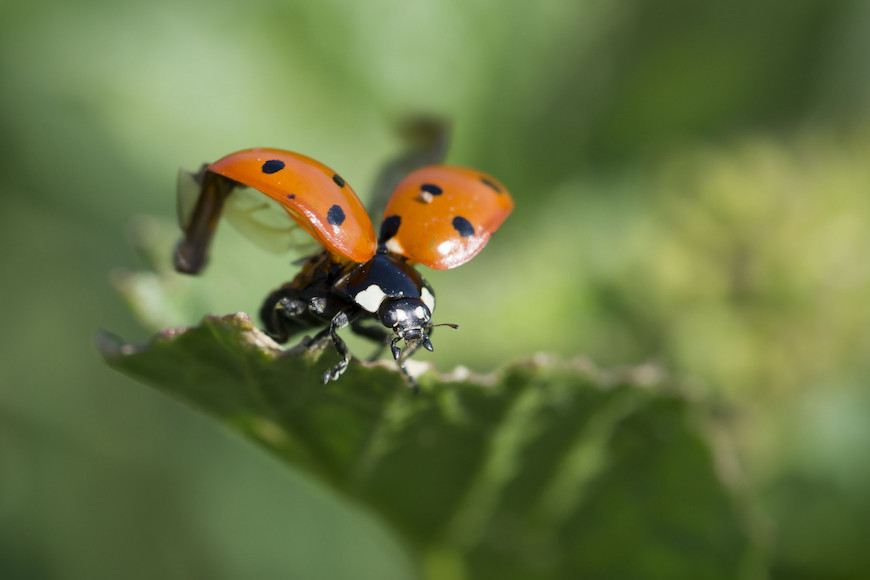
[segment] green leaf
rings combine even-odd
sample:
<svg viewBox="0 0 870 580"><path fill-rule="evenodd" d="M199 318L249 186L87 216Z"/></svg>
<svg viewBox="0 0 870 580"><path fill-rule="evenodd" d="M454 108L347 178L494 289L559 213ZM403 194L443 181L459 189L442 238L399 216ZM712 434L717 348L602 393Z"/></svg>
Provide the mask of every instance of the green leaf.
<svg viewBox="0 0 870 580"><path fill-rule="evenodd" d="M620 578L733 578L752 573L757 551L739 495L720 467L727 458L711 444L711 424L701 406L678 393L650 367L606 373L581 360L561 362L541 357L481 378L459 370L448 378L429 371L420 376L421 392L416 397L389 363L353 363L339 381L322 386L320 376L338 358L329 350L320 353L298 348L285 352L256 328L245 314L206 318L200 327L163 332L145 346L132 346L105 332L96 339L109 365L211 415L273 452L286 463L314 476L344 496L369 507L390 524L418 556L426 578Z"/></svg>

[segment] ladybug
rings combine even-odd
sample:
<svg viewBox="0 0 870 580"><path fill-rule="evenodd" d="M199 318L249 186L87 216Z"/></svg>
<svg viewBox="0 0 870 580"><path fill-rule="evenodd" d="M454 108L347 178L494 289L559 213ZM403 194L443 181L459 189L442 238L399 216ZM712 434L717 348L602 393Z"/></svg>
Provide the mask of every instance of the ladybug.
<svg viewBox="0 0 870 580"><path fill-rule="evenodd" d="M269 294L259 311L266 332L280 344L302 331L322 328L311 344L330 339L342 360L323 374L323 383L340 378L352 356L337 331L348 326L355 333L389 347L403 375L416 391L418 386L405 367L405 360L421 347L433 351L430 334L434 326L458 327L451 324L434 325L431 318L435 308L435 292L413 265L420 264L438 270L452 269L471 260L486 244L514 208L509 191L494 178L473 169L448 165L427 165L414 170L398 183L387 202L378 236L359 197L339 174L316 160L294 152L269 148L254 148L235 152L203 167L195 174L182 171L179 175L179 216L184 235L175 248L174 265L180 273L197 274L204 268L211 238L222 215L255 240L272 249L288 249L294 223L321 246L321 251L302 260L302 269L292 280ZM267 218L269 206L277 206L279 219ZM404 340L404 352L397 344Z"/></svg>

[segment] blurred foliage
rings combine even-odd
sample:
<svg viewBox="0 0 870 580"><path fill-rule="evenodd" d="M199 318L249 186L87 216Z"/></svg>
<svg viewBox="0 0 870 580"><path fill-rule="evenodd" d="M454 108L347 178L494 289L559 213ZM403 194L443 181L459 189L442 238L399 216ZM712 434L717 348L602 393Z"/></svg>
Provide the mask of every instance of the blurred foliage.
<svg viewBox="0 0 870 580"><path fill-rule="evenodd" d="M861 540L870 532L870 434L867 224L870 138L870 3L844 0L543 2L330 0L314 3L266 0L127 3L44 1L0 4L0 266L5 328L0 349L0 578L179 578L202 577L406 578L410 568L394 538L376 520L190 413L104 368L92 350L92 332L98 325L143 340L149 334L128 313L106 276L112 269L141 270L144 260L126 241L132 216L156 216L135 231L171 231L175 171L247 146L275 146L301 151L335 167L361 193L373 182L380 164L397 150L391 127L407 114L423 111L448 116L456 129L450 160L496 175L517 197L517 210L479 258L455 271L428 274L439 295L438 321L461 323L461 332L436 334L436 352L424 357L445 369L460 362L480 371L535 351L588 355L604 366L655 361L692 378L696 395L721 400L761 507L770 519L771 578L866 578L870 560ZM223 227L204 278L156 280L178 286L176 309L151 308L153 324L177 326L196 323L204 313L254 312L262 296L292 275L288 257L267 257Z"/></svg>
<svg viewBox="0 0 870 580"><path fill-rule="evenodd" d="M733 460L712 434L718 430L704 406L683 396L672 380L650 366L605 373L581 358L567 363L541 357L485 377L441 377L423 374L421 392L414 397L393 364L352 364L341 380L323 387L319 380L325 368L337 360L332 348L284 350L256 328L245 314L206 318L200 327L163 332L140 348L104 332L97 337L99 348L110 365L202 410L276 454L284 462L323 481L340 494L361 502L389 522L412 550L426 579L562 579L588 575L597 578L760 578L758 535L740 492L740 475L728 469Z"/></svg>

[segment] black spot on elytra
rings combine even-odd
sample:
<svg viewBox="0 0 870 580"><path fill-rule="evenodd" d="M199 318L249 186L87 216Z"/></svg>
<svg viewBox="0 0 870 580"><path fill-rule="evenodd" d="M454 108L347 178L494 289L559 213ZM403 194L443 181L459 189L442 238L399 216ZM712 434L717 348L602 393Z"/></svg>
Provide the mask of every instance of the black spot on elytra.
<svg viewBox="0 0 870 580"><path fill-rule="evenodd" d="M483 183L494 190L497 193L501 194L502 192L502 188L498 185L492 181L484 177L481 177L480 179L482 183Z"/></svg>
<svg viewBox="0 0 870 580"><path fill-rule="evenodd" d="M330 224L334 226L339 226L343 223L345 219L345 215L342 209L339 205L333 205L329 210L327 214L327 219Z"/></svg>
<svg viewBox="0 0 870 580"><path fill-rule="evenodd" d="M343 178L338 175L339 174L334 174L332 178L333 180L338 186L343 188L346 184L346 183Z"/></svg>
<svg viewBox="0 0 870 580"><path fill-rule="evenodd" d="M385 242L397 234L402 219L397 215L386 217L381 225L380 242Z"/></svg>
<svg viewBox="0 0 870 580"><path fill-rule="evenodd" d="M453 226L459 234L463 237L468 237L473 236L475 232L474 228L468 220L460 216L456 216L452 221Z"/></svg>
<svg viewBox="0 0 870 580"><path fill-rule="evenodd" d="M285 167L285 163L280 160L267 160L262 166L262 172L268 174L273 174L281 170Z"/></svg>
<svg viewBox="0 0 870 580"><path fill-rule="evenodd" d="M294 200L296 196L295 194L289 194L285 197L289 200Z"/></svg>
<svg viewBox="0 0 870 580"><path fill-rule="evenodd" d="M432 184L423 184L420 189L424 192L429 193L435 196L441 195L443 192L442 188L436 185Z"/></svg>

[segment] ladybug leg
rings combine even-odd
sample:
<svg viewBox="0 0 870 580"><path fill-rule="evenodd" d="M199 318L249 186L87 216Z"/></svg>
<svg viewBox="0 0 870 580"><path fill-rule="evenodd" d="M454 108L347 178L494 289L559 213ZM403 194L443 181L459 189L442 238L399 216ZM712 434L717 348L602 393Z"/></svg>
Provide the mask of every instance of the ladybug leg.
<svg viewBox="0 0 870 580"><path fill-rule="evenodd" d="M393 339L390 343L391 350L396 361L401 374L412 388L415 395L419 394L419 385L415 378L411 376L406 367L405 361L415 354L420 347L429 344L426 348L431 351L431 344L428 340L434 329L429 327L426 337L426 342L422 341L414 342L403 351L396 346L397 339Z"/></svg>
<svg viewBox="0 0 870 580"><path fill-rule="evenodd" d="M400 372L410 387L412 388L414 395L419 394L419 385L416 380L408 371L405 364L406 356L403 354L396 358L397 365ZM394 356L395 358L395 350L393 350Z"/></svg>
<svg viewBox="0 0 870 580"><path fill-rule="evenodd" d="M371 362L380 358L384 350L389 343L392 335L392 331L382 326L363 325L361 321L357 320L351 324L351 330L357 335L368 339L378 344L374 352L367 360Z"/></svg>
<svg viewBox="0 0 870 580"><path fill-rule="evenodd" d="M323 380L324 385L331 380L337 380L346 370L351 359L351 355L345 342L338 336L337 331L351 324L351 319L346 311L339 311L332 319L328 328L323 332L328 332L328 335L332 341L339 355L343 358L339 363L324 373ZM314 337L316 342L318 337Z"/></svg>
<svg viewBox="0 0 870 580"><path fill-rule="evenodd" d="M422 342L414 342L403 351L395 344L401 339L397 336L390 341L390 348L400 372L413 391L416 396L419 392L419 385L415 378L408 372L406 365L406 360L410 358L421 346Z"/></svg>
<svg viewBox="0 0 870 580"><path fill-rule="evenodd" d="M305 336L302 343L306 348L311 349L320 349L320 343L332 340L331 339L328 325L327 327L322 330L312 337Z"/></svg>
<svg viewBox="0 0 870 580"><path fill-rule="evenodd" d="M304 317L307 313L307 304L298 297L298 290L284 287L277 290L269 295L263 303L260 310L260 317L264 324L266 333L277 342L282 343L286 342L290 336L311 327L311 321Z"/></svg>
<svg viewBox="0 0 870 580"><path fill-rule="evenodd" d="M419 395L419 385L415 378L408 372L403 362L398 364L400 372L403 376L408 384L412 388L414 395Z"/></svg>

